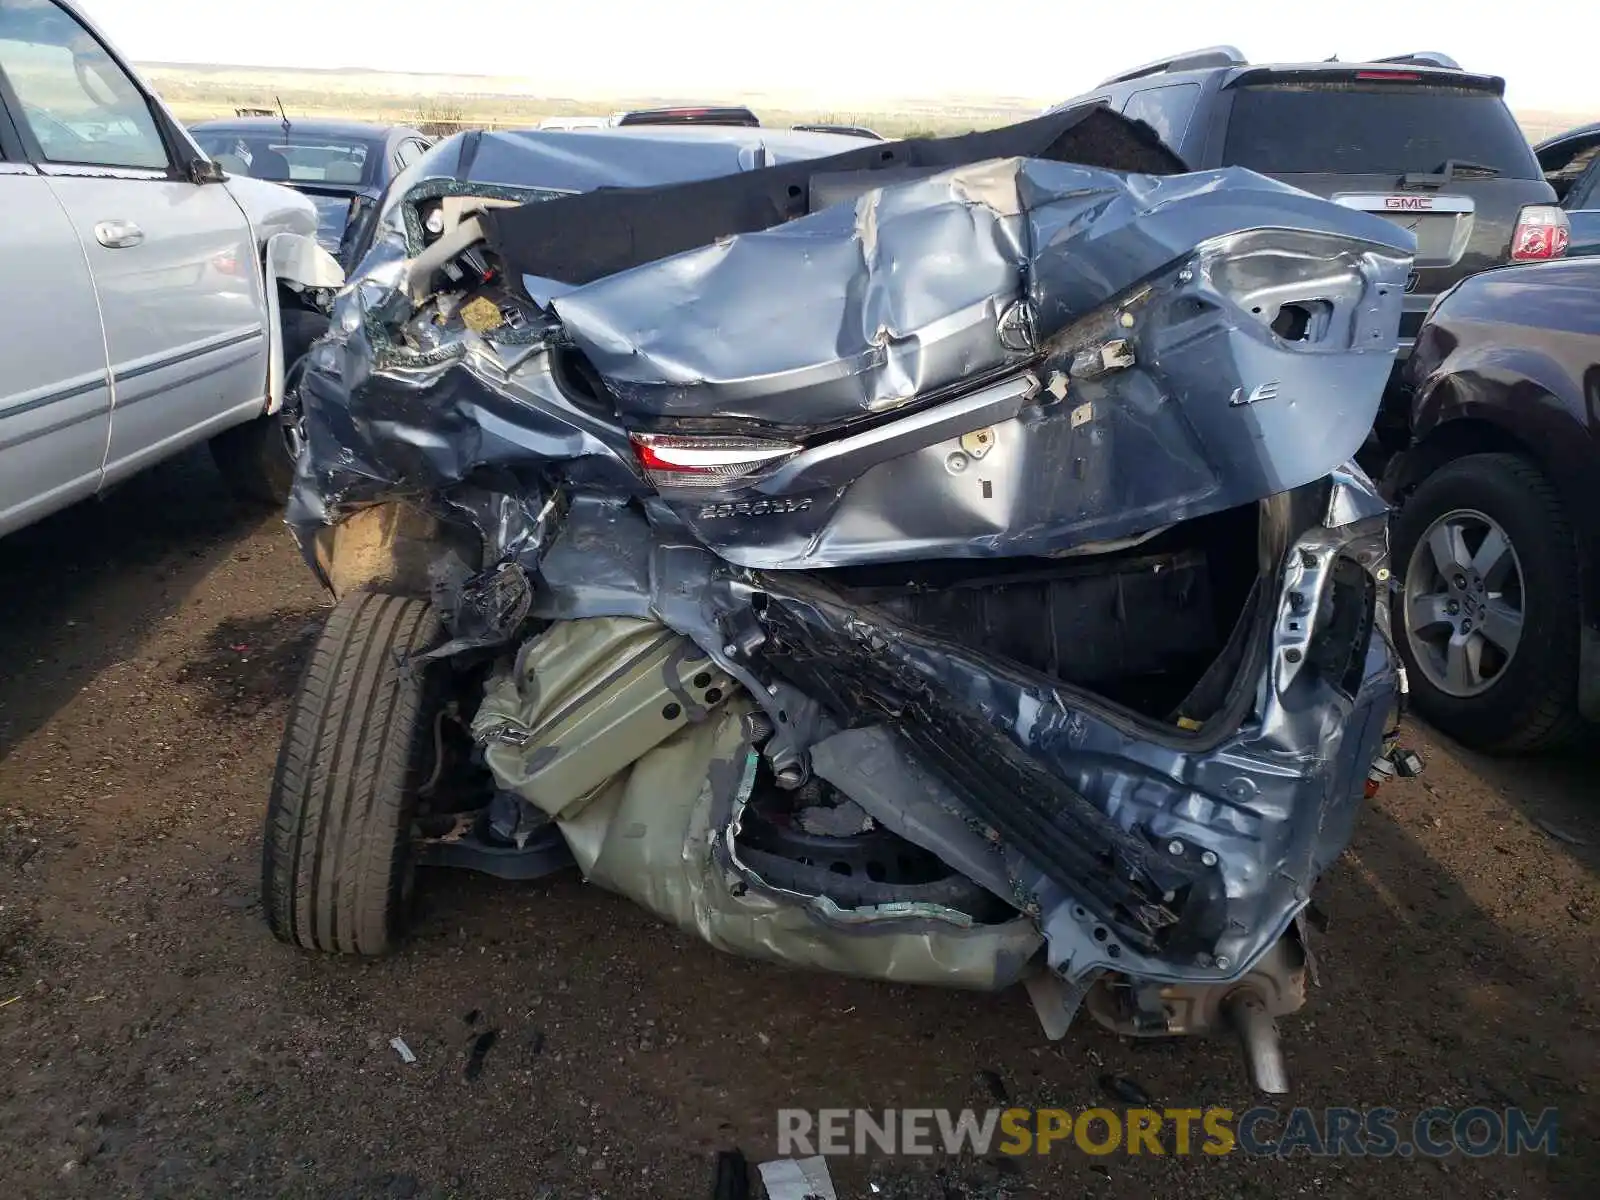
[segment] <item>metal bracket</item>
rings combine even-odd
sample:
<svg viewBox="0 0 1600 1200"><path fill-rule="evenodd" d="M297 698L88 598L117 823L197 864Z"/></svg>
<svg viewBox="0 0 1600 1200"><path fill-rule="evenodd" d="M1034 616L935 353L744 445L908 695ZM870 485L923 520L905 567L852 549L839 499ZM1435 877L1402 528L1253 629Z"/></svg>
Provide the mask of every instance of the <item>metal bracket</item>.
<svg viewBox="0 0 1600 1200"><path fill-rule="evenodd" d="M420 842L416 851L416 865L469 870L512 881L527 881L555 873L576 865L571 853L557 826L551 825L533 834L522 848L497 845L481 839L475 826L460 836L453 836Z"/></svg>

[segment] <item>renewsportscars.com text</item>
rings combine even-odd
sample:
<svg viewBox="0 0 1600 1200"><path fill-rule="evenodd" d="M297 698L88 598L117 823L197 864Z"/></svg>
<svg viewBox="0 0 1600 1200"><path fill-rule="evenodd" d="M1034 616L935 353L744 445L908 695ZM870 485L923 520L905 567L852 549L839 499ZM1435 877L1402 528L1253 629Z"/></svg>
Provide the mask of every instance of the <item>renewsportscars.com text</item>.
<svg viewBox="0 0 1600 1200"><path fill-rule="evenodd" d="M1240 1112L1227 1108L1025 1109L779 1110L777 1152L787 1157L864 1155L870 1153L918 1155L1082 1153L1092 1155L1221 1155L1345 1157L1426 1157L1557 1154L1559 1116L1555 1108L1533 1113L1517 1108L1495 1109L1481 1106L1458 1110L1436 1106L1408 1116L1393 1108L1254 1108Z"/></svg>

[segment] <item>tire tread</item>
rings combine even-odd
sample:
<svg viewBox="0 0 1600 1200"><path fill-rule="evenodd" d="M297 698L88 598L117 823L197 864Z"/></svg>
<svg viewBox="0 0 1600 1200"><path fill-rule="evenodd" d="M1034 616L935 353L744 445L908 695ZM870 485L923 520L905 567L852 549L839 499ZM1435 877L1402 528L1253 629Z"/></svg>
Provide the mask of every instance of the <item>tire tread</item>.
<svg viewBox="0 0 1600 1200"><path fill-rule="evenodd" d="M262 859L262 895L269 926L277 937L309 949L376 956L391 949L403 920L410 833L417 782L434 740L424 703L431 697L431 672L407 667L405 658L431 646L440 636L437 616L425 600L364 591L349 595L332 611L307 663L280 748L268 808Z"/></svg>

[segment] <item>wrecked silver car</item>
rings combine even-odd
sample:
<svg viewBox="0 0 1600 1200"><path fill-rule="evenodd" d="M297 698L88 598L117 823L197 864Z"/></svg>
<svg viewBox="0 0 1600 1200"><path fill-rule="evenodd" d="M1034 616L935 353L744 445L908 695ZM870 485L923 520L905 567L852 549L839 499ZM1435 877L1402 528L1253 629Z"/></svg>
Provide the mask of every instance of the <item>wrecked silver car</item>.
<svg viewBox="0 0 1600 1200"><path fill-rule="evenodd" d="M1126 1035L1241 1032L1259 1086L1286 1088L1273 1019L1301 1006L1311 971L1305 917L1315 880L1345 846L1397 708L1396 671L1380 611L1386 587L1385 504L1354 464L1389 374L1413 245L1403 229L1235 168L1188 174L1146 129L1092 105L965 138L870 144L761 130L462 135L440 145L395 184L302 383L303 446L289 517L314 568L340 598L309 664L284 741L267 820L263 899L275 933L310 949L379 954L401 933L418 865L460 866L523 879L569 866L716 946L743 955L887 980L992 990L1025 984L1051 1038L1081 1010Z"/></svg>

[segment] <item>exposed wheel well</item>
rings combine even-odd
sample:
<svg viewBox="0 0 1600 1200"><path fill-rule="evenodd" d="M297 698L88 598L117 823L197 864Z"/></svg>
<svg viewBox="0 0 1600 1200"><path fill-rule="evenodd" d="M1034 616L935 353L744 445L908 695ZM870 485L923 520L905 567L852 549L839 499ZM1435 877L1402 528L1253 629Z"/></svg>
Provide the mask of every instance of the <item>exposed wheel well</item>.
<svg viewBox="0 0 1600 1200"><path fill-rule="evenodd" d="M1474 418L1461 418L1442 423L1392 464L1393 473L1386 488L1397 503L1412 492L1425 479L1450 462L1476 453L1511 453L1525 459L1543 471L1547 471L1546 465L1532 446L1497 424Z"/></svg>
<svg viewBox="0 0 1600 1200"><path fill-rule="evenodd" d="M319 313L324 312L313 301L307 289L280 279L276 281L280 310L296 309Z"/></svg>
<svg viewBox="0 0 1600 1200"><path fill-rule="evenodd" d="M354 512L335 525L319 530L314 540L314 555L320 573L338 598L362 588L410 597L428 597L431 585L429 567L453 550L472 571L481 566L482 544L465 527L441 520L438 516L403 502L385 502Z"/></svg>

